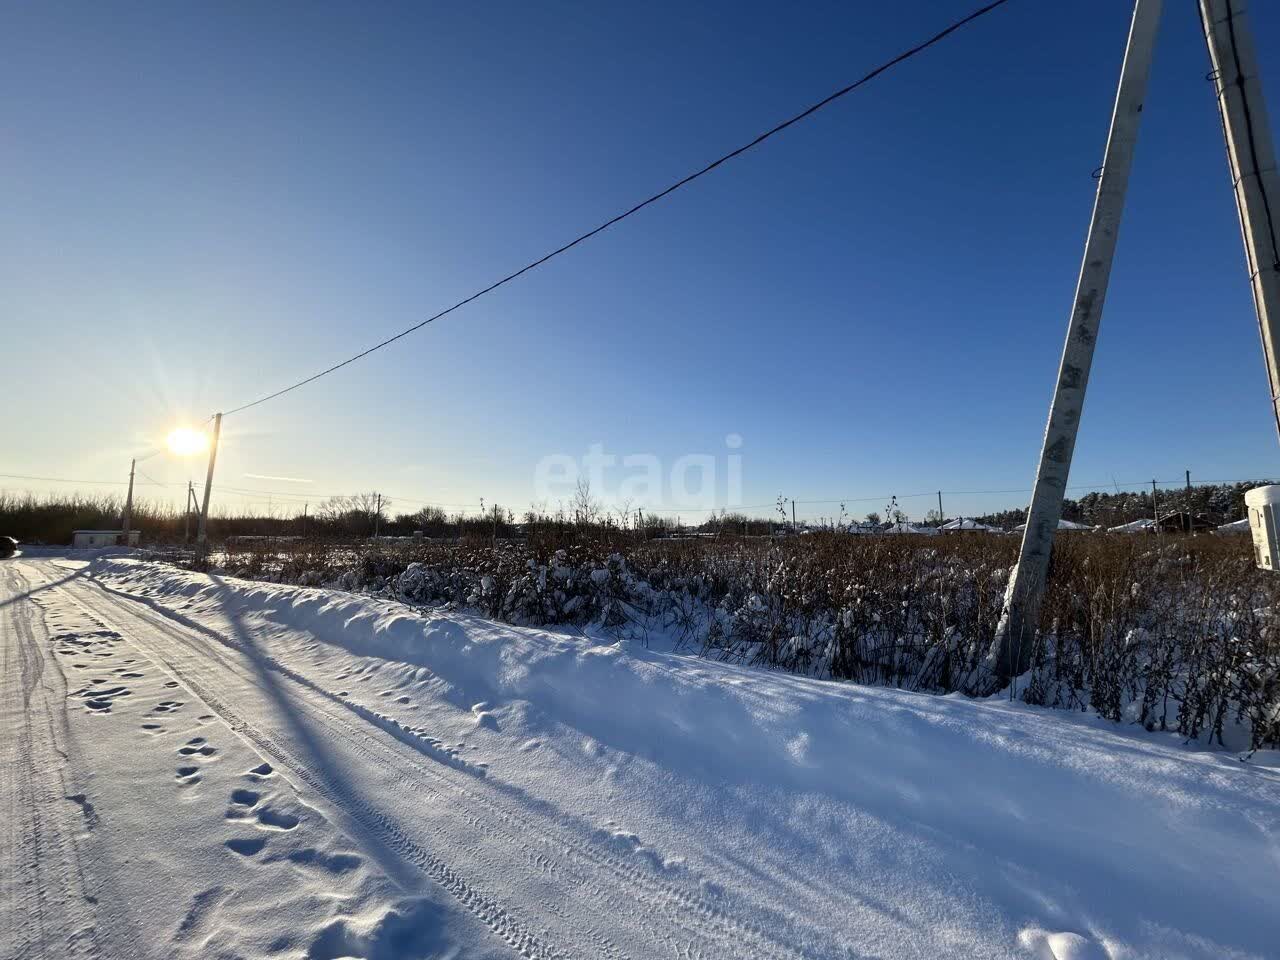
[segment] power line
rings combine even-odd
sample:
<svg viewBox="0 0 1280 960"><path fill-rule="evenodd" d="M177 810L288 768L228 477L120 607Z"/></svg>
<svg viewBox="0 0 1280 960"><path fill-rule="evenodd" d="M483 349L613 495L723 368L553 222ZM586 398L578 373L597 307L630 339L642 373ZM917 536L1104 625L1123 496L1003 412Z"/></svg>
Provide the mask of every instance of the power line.
<svg viewBox="0 0 1280 960"><path fill-rule="evenodd" d="M1004 5L1009 0L993 0L925 40L876 67L859 79L835 92L735 149L565 244L449 307L354 355L291 385L225 412L223 416L229 416L274 399L326 376L379 350L470 303L558 256L748 151L862 86L888 70L926 50L959 29Z"/></svg>
<svg viewBox="0 0 1280 960"><path fill-rule="evenodd" d="M26 480L56 483L74 483L90 485L108 485L127 486L127 481L89 480L66 478L22 475L0 474L0 478ZM156 484L163 486L171 486L174 484Z"/></svg>

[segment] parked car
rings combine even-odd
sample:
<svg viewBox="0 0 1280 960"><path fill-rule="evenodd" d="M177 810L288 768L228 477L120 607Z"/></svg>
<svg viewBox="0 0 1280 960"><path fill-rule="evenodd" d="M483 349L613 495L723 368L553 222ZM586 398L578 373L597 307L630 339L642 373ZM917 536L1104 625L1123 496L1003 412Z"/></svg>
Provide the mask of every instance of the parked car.
<svg viewBox="0 0 1280 960"><path fill-rule="evenodd" d="M12 537L0 535L0 558L4 558L11 557L16 551L18 545L18 541Z"/></svg>

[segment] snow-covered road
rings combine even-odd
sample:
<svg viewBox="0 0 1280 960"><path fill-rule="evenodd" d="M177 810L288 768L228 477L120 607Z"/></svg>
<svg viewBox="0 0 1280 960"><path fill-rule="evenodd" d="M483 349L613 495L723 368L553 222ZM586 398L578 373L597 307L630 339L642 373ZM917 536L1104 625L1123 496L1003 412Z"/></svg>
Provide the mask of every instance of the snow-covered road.
<svg viewBox="0 0 1280 960"><path fill-rule="evenodd" d="M338 593L220 579L132 561L25 557L0 563L0 639L3 651L0 751L0 957L225 957L832 958L980 957L1069 958L1278 956L1280 945L1280 779L1273 768L1060 712L837 685L733 667Z"/></svg>

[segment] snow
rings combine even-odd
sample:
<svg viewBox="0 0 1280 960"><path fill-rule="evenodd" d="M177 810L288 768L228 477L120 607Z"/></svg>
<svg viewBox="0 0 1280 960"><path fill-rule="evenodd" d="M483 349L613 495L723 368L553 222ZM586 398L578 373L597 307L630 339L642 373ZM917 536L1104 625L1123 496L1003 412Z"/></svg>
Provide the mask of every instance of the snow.
<svg viewBox="0 0 1280 960"><path fill-rule="evenodd" d="M1245 502L1248 507L1260 507L1280 504L1280 484L1273 484L1253 488L1245 492Z"/></svg>
<svg viewBox="0 0 1280 960"><path fill-rule="evenodd" d="M904 534L935 535L938 533L937 529L930 527L924 527L916 526L906 521L898 521L885 528L882 532L888 534Z"/></svg>
<svg viewBox="0 0 1280 960"><path fill-rule="evenodd" d="M1071 712L841 684L732 666L566 632L509 627L456 611L418 609L329 590L251 583L110 556L70 567L42 558L0 565L0 633L7 685L0 722L1 808L28 811L15 834L0 833L0 855L16 859L0 878L0 942L22 956L555 957L852 958L1201 958L1274 956L1280 928L1280 781L1273 754L1250 761Z"/></svg>
<svg viewBox="0 0 1280 960"><path fill-rule="evenodd" d="M968 518L957 518L942 524L941 529L944 531L968 531L991 532L1000 532L997 527L990 526Z"/></svg>
<svg viewBox="0 0 1280 960"><path fill-rule="evenodd" d="M1247 517L1239 520L1217 526L1216 533L1251 533L1250 521Z"/></svg>
<svg viewBox="0 0 1280 960"><path fill-rule="evenodd" d="M1064 519L1059 519L1057 530L1084 531L1090 531L1096 528L1087 524ZM1023 532L1026 528L1025 522L1013 528L1014 532Z"/></svg>
<svg viewBox="0 0 1280 960"><path fill-rule="evenodd" d="M1117 533L1142 533L1154 531L1156 525L1154 520L1149 518L1144 518L1108 528L1108 532Z"/></svg>

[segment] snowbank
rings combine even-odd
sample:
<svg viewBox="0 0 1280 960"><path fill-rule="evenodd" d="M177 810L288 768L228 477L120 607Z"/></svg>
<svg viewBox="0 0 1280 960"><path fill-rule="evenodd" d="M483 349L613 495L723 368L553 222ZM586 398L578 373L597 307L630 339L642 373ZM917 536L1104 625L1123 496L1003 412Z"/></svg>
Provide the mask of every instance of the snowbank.
<svg viewBox="0 0 1280 960"><path fill-rule="evenodd" d="M452 727L479 730L491 760L485 776L561 817L599 822L607 842L645 851L654 868L694 878L703 892L787 939L805 957L1273 957L1280 930L1277 855L1280 843L1280 777L1227 753L1186 750L1176 738L1016 703L921 695L779 675L542 630L516 628L457 613L427 612L330 591L224 580L132 560L102 560L93 574L111 588L140 597L166 615L228 636L252 635L256 653L312 680L371 671L400 678L404 708L387 699L362 708L389 729L424 721L444 740Z"/></svg>

